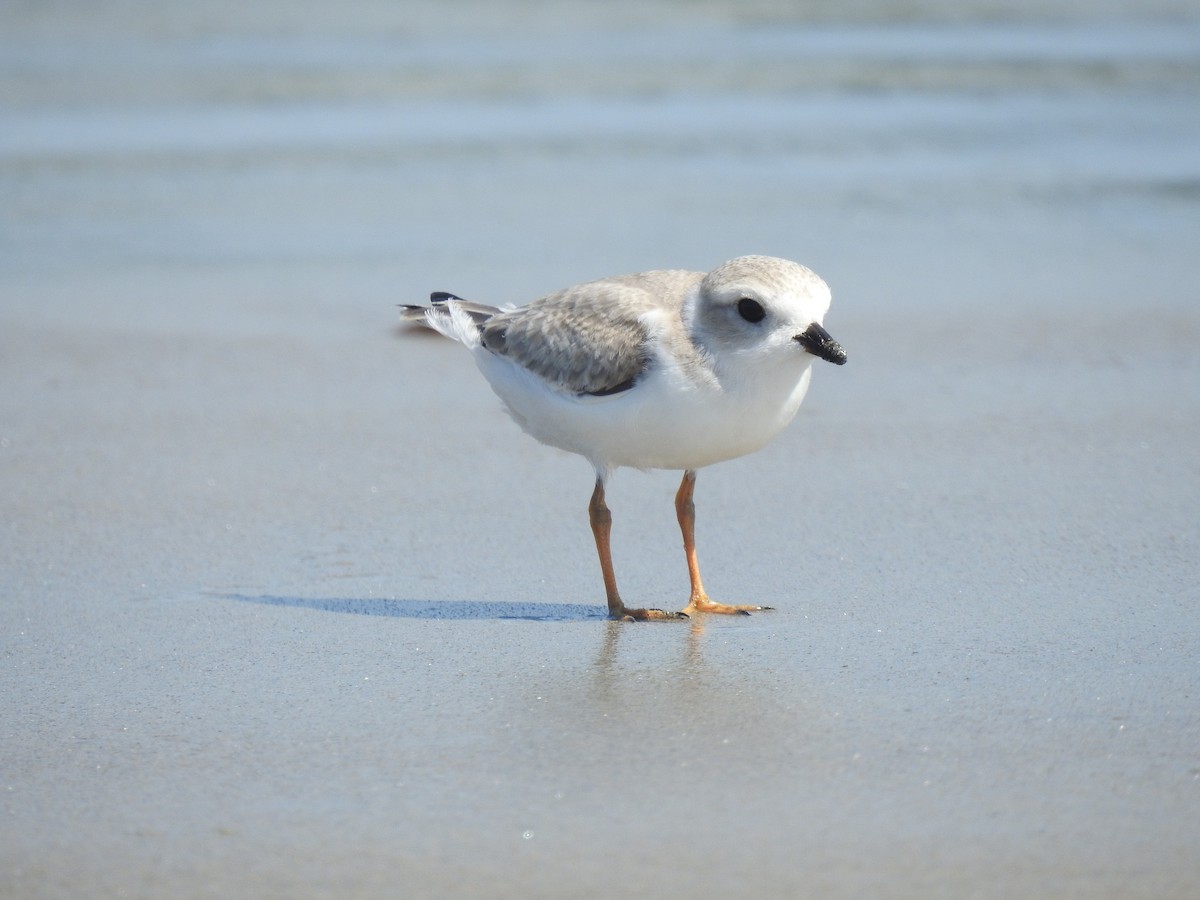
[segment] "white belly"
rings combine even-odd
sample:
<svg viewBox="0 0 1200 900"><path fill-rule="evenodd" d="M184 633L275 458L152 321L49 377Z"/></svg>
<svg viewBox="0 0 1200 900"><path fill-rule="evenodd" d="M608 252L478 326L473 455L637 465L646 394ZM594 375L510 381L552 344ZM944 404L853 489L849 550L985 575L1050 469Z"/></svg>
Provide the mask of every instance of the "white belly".
<svg viewBox="0 0 1200 900"><path fill-rule="evenodd" d="M794 418L808 388L812 356L804 354L751 380L722 384L696 384L685 381L679 373L656 368L631 390L605 397L575 397L548 390L536 376L486 351L476 351L476 362L519 425L539 441L586 457L599 469L622 467L676 469L695 469L760 450Z"/></svg>

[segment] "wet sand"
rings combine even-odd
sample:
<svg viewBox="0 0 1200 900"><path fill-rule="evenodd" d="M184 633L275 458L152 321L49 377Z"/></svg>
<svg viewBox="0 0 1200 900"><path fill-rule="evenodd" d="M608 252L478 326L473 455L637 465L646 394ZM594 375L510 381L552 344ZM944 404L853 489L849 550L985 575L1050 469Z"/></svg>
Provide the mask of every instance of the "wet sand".
<svg viewBox="0 0 1200 900"><path fill-rule="evenodd" d="M442 23L433 7L402 21L370 3L333 22L315 8L269 14L214 3L153 18L121 6L116 27L100 28L83 12L8 22L0 128L0 498L3 514L0 896L565 896L1194 897L1200 888L1200 537L1200 317L1193 270L1199 170L1197 19L1183 7L1072 6L1044 20L1021 8L948 17L933 4L900 22L869 5L841 19L740 21L728 10L537 14L517 3ZM828 327L850 352L846 367L819 366L798 421L764 452L700 472L696 496L701 566L714 598L771 604L771 614L645 625L608 623L586 515L590 467L520 435L459 347L396 328L394 306L440 288L486 302L517 303L581 279L657 266L705 268L743 251L790 256L814 267L835 289ZM676 475L620 471L610 488L617 573L631 603L682 606L688 584L671 504ZM703 54L732 42L760 62L704 69Z"/></svg>

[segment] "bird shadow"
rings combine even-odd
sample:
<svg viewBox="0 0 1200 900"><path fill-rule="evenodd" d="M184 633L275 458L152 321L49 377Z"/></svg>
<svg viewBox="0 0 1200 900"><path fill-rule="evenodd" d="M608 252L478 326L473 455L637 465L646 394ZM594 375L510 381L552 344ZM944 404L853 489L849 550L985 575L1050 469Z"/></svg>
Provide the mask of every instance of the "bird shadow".
<svg viewBox="0 0 1200 900"><path fill-rule="evenodd" d="M377 598L316 598L269 595L221 594L222 598L248 603L315 610L334 613L431 620L519 620L549 622L584 621L598 621L607 619L606 611L598 605L512 601L428 600Z"/></svg>

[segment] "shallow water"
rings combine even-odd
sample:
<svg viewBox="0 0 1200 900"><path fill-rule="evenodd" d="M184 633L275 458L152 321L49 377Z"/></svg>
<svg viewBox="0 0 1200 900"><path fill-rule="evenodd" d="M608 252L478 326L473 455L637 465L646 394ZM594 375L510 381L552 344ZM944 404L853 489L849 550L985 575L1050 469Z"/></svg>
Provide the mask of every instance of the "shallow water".
<svg viewBox="0 0 1200 900"><path fill-rule="evenodd" d="M793 12L772 4L237 4L11 5L0 14L0 590L5 677L0 893L24 896L447 895L1194 896L1198 885L1197 623L1200 390L1194 247L1200 208L1200 18L1189 3L814 4ZM442 289L491 303L521 302L580 279L659 266L704 268L744 251L791 256L817 269L835 290L828 326L851 354L847 367L820 367L797 423L766 451L700 473L698 537L706 584L717 598L770 603L772 614L637 627L606 622L585 510L592 477L585 463L535 445L508 422L467 358L443 342L396 332L394 306ZM674 475L620 473L610 488L617 572L627 596L647 605L682 606L685 575L671 503Z"/></svg>

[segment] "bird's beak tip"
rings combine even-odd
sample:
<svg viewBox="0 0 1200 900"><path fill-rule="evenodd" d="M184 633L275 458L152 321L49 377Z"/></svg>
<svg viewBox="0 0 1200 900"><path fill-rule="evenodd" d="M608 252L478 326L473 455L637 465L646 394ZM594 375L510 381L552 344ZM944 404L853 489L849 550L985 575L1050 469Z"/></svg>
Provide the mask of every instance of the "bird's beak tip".
<svg viewBox="0 0 1200 900"><path fill-rule="evenodd" d="M801 344L806 351L820 358L837 365L844 365L847 360L847 355L844 349L821 325L814 323L807 328L802 334L796 336L795 340Z"/></svg>

